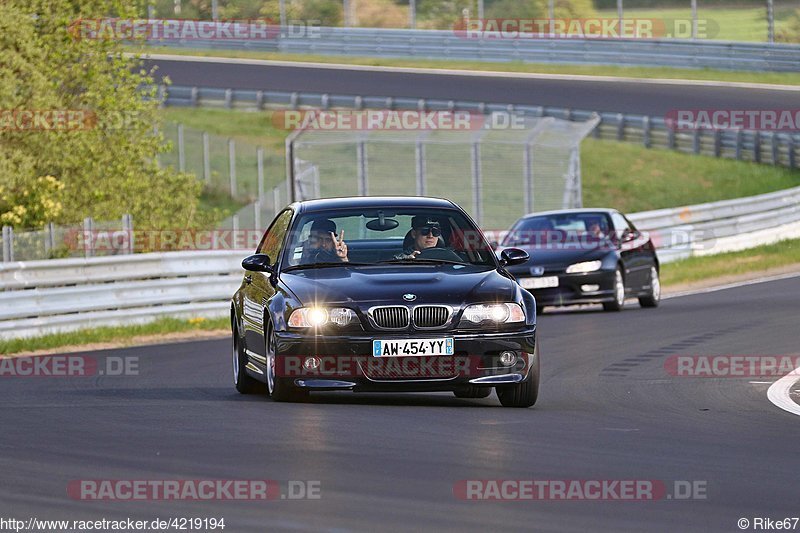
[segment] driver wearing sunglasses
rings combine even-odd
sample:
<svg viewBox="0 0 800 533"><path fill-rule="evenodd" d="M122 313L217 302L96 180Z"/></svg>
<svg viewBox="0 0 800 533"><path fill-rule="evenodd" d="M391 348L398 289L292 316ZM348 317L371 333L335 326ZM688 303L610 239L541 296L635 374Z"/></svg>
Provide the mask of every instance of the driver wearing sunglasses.
<svg viewBox="0 0 800 533"><path fill-rule="evenodd" d="M398 254L394 259L414 259L422 250L435 247L439 244L439 239L442 234L440 223L426 216L419 215L412 218L412 229L410 233L412 240L410 246L404 249L402 254Z"/></svg>

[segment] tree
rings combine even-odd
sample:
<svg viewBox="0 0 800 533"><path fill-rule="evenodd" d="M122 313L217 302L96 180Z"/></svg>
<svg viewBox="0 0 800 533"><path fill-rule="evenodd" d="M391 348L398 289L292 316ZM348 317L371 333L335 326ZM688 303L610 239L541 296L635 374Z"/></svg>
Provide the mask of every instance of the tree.
<svg viewBox="0 0 800 533"><path fill-rule="evenodd" d="M155 91L141 88L154 82L152 74L144 71L140 60L124 56L119 39L89 39L82 30L92 25L91 20L107 17L133 18L137 9L123 0L5 0L0 6L0 109L5 115L0 137L0 217L19 226L40 226L49 220L60 223L75 223L87 216L103 219L115 219L130 212L139 227L184 227L193 226L201 185L194 176L159 168L156 156L165 149L163 138L153 130L158 121L158 104ZM41 126L39 131L32 131L17 119L24 113L45 114L56 111L82 117L67 128Z"/></svg>

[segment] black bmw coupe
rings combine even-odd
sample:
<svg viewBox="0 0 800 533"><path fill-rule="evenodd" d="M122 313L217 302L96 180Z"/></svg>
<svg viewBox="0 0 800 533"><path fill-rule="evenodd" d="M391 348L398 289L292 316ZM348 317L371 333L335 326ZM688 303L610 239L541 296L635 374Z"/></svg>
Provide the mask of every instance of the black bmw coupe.
<svg viewBox="0 0 800 533"><path fill-rule="evenodd" d="M242 262L246 274L231 304L233 378L237 390L242 393L265 392L277 401L301 401L309 392L331 390L402 392L451 391L459 398L486 398L494 388L503 407L530 407L537 401L540 367L534 297L515 282L507 267L528 261L528 253L509 247L497 258L479 228L461 208L449 200L417 197L355 197L294 202L276 216L254 254Z"/></svg>

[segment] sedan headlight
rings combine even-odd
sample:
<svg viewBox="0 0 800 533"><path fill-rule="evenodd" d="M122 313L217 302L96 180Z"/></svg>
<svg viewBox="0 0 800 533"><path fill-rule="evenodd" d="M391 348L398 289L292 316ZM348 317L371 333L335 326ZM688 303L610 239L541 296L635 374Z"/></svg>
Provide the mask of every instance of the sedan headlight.
<svg viewBox="0 0 800 533"><path fill-rule="evenodd" d="M497 324L525 322L525 315L519 304L513 303L500 303L498 304L477 304L468 306L464 311L461 320L464 325L475 325L487 322Z"/></svg>
<svg viewBox="0 0 800 533"><path fill-rule="evenodd" d="M596 260L590 261L577 263L570 265L566 270L566 274L577 273L582 273L593 272L600 269L602 264L602 260Z"/></svg>
<svg viewBox="0 0 800 533"><path fill-rule="evenodd" d="M360 322L355 312L348 308L304 307L306 308L299 308L293 311L288 321L288 326L299 328L320 327L331 324L341 327Z"/></svg>

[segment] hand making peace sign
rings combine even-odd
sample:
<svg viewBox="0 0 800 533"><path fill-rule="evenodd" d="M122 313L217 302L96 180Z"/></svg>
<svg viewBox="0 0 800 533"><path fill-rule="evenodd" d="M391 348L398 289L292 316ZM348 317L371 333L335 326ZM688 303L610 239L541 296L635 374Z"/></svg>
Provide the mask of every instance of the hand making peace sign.
<svg viewBox="0 0 800 533"><path fill-rule="evenodd" d="M349 260L347 256L348 254L348 249L346 244L344 241L344 230L342 230L338 239L334 232L329 232L332 238L336 253L337 256L344 262L348 262Z"/></svg>

